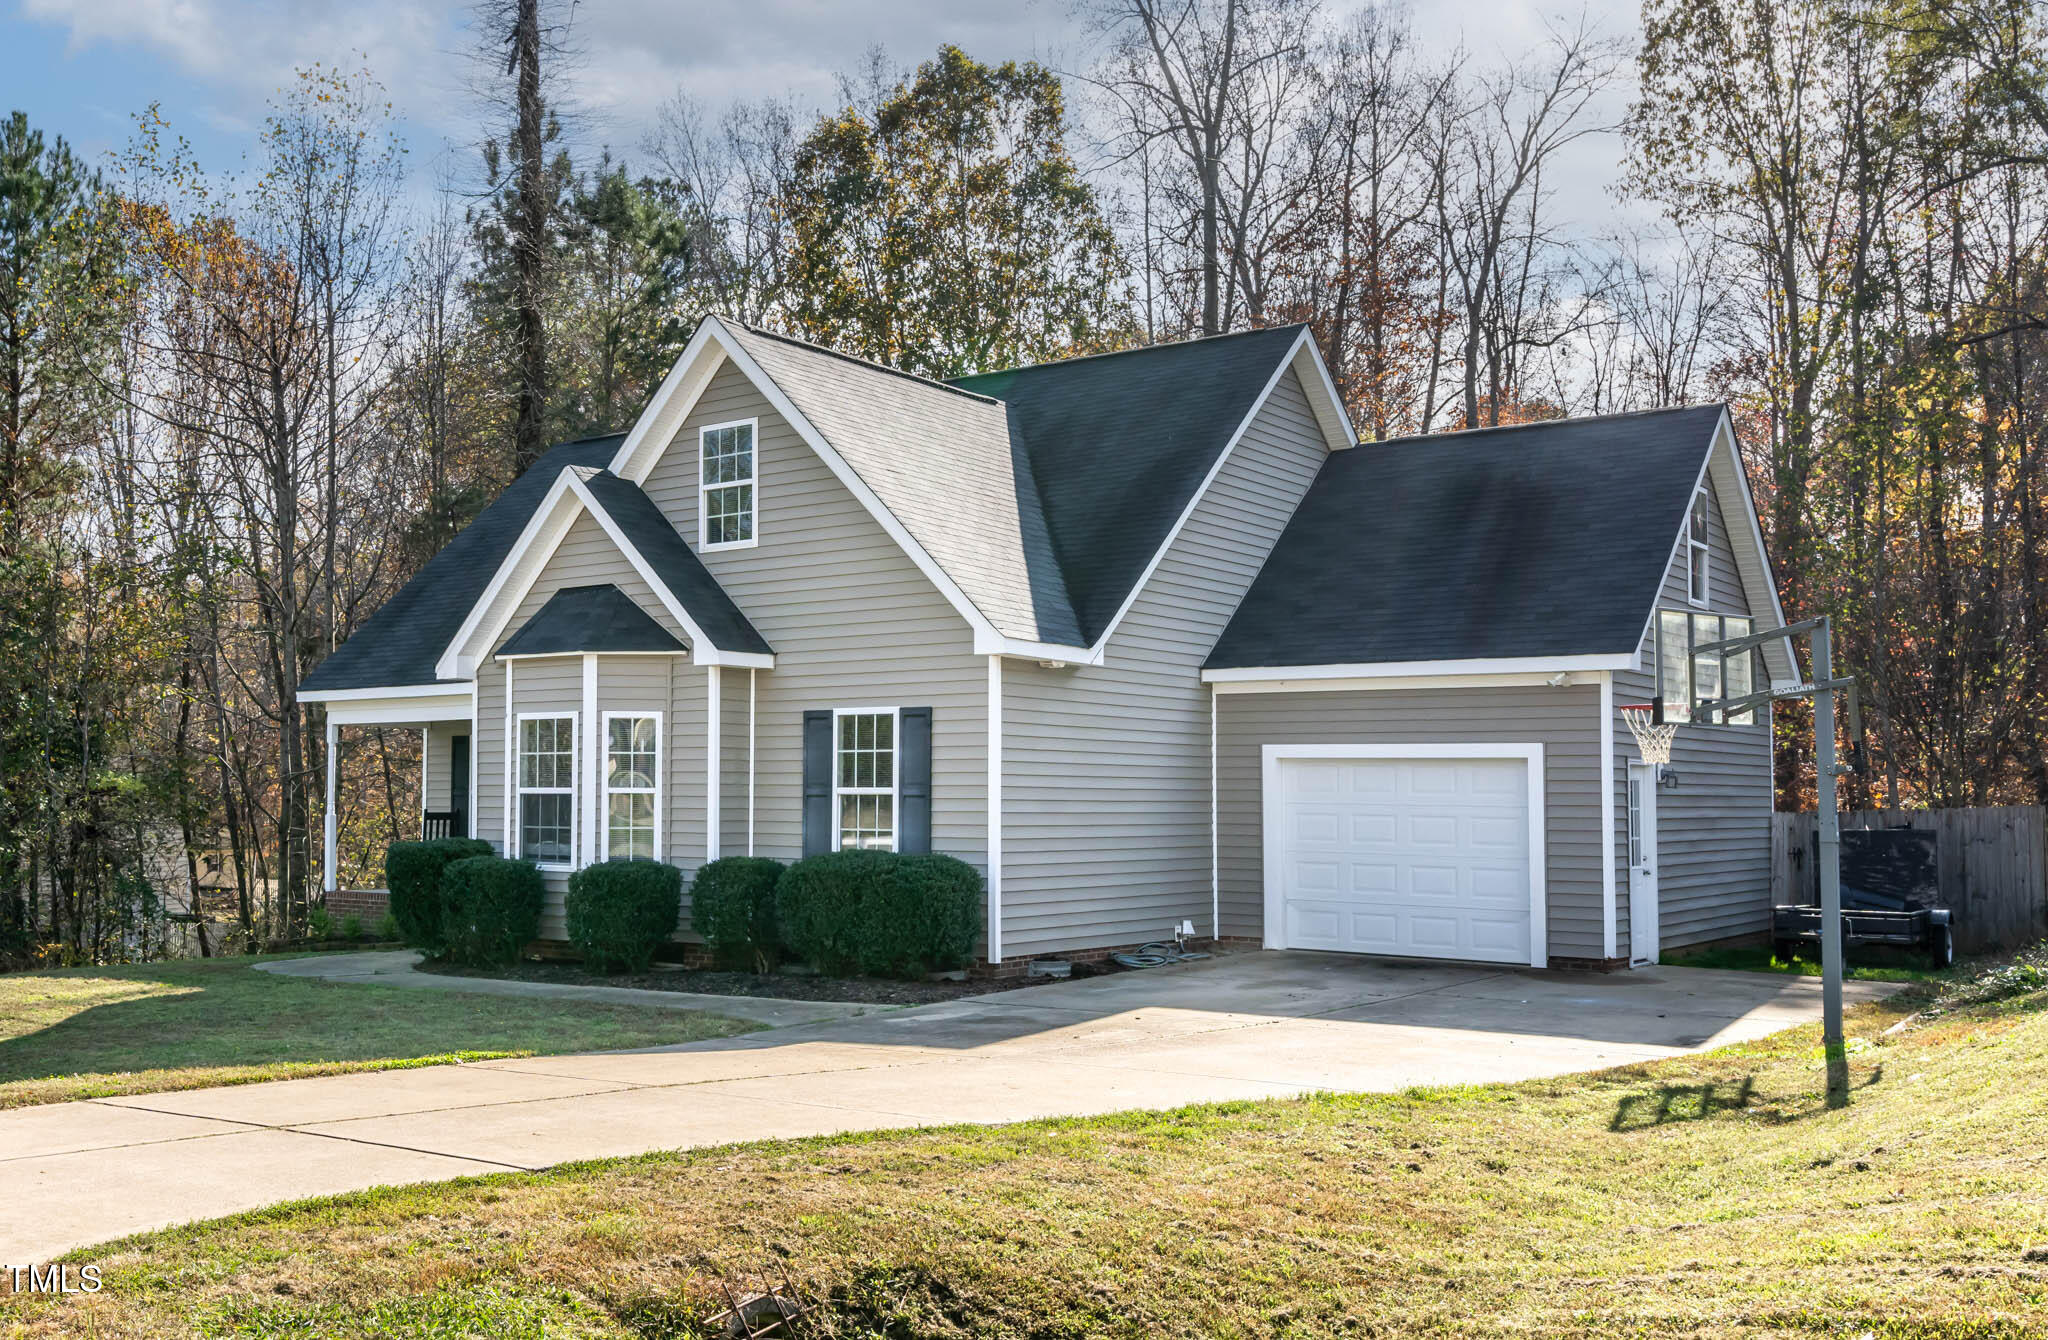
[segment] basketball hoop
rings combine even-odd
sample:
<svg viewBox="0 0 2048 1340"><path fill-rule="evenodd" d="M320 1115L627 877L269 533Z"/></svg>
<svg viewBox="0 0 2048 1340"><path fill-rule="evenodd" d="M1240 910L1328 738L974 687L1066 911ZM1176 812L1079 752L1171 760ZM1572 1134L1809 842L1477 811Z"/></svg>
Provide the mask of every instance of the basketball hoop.
<svg viewBox="0 0 2048 1340"><path fill-rule="evenodd" d="M1647 764L1656 765L1660 771L1670 762L1672 747L1678 723L1657 720L1656 704L1651 703L1620 704L1622 715L1636 741L1642 760Z"/></svg>

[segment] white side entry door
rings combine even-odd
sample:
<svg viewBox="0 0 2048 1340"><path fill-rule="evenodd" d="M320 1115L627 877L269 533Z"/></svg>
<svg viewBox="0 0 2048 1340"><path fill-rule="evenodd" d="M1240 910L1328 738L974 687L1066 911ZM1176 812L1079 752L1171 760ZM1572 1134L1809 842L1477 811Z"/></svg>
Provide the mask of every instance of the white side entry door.
<svg viewBox="0 0 2048 1340"><path fill-rule="evenodd" d="M1627 769L1627 798L1630 937L1630 960L1632 967L1657 963L1659 951L1656 767L1648 764L1630 763Z"/></svg>

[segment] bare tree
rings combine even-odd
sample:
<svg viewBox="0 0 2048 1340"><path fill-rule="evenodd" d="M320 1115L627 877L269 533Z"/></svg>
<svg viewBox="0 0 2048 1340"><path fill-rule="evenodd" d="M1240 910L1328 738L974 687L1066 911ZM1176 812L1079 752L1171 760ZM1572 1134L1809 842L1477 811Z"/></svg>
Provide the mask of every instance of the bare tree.
<svg viewBox="0 0 2048 1340"><path fill-rule="evenodd" d="M1437 197L1439 227L1444 234L1462 335L1463 414L1467 428L1485 421L1499 423L1504 400L1516 391L1515 360L1523 350L1555 342L1584 314L1558 321L1560 242L1549 218L1545 174L1561 152L1581 138L1607 130L1592 117L1596 101L1615 76L1621 51L1582 20L1575 28L1557 30L1531 60L1482 77L1452 136L1442 144L1447 181Z"/></svg>
<svg viewBox="0 0 2048 1340"><path fill-rule="evenodd" d="M767 324L779 310L786 279L785 262L790 246L788 216L782 205L792 179L802 116L789 98L735 103L712 125L701 103L680 91L662 104L644 149L656 165L686 191L697 241L698 274L719 310L752 324Z"/></svg>
<svg viewBox="0 0 2048 1340"><path fill-rule="evenodd" d="M1228 327L1233 299L1246 297L1242 282L1250 270L1242 245L1252 236L1272 231L1259 225L1270 213L1269 192L1285 186L1275 175L1292 106L1293 74L1304 54L1316 11L1314 0L1100 0L1094 13L1110 41L1110 55L1095 79L1124 114L1113 136L1123 159L1158 141L1169 145L1192 185L1189 230L1200 276L1200 332L1215 335Z"/></svg>

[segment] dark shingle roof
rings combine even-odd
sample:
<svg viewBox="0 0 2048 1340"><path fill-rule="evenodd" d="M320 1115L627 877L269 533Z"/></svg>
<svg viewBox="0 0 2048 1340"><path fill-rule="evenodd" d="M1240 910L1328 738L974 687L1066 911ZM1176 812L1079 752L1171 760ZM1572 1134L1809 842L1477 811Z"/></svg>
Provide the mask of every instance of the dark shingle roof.
<svg viewBox="0 0 2048 1340"><path fill-rule="evenodd" d="M648 562L669 592L675 596L714 647L726 651L769 654L772 650L656 505L639 487L608 472L595 472L583 478L592 495L637 552Z"/></svg>
<svg viewBox="0 0 2048 1340"><path fill-rule="evenodd" d="M625 438L611 434L562 444L551 449L507 488L301 683L300 690L319 691L423 685L436 682L435 664L562 469L571 466L604 466Z"/></svg>
<svg viewBox="0 0 2048 1340"><path fill-rule="evenodd" d="M496 650L499 656L547 655L592 652L672 652L685 650L685 645L613 584L565 588L552 595L535 614Z"/></svg>
<svg viewBox="0 0 2048 1340"><path fill-rule="evenodd" d="M1713 405L1473 431L1366 445L1330 456L1207 661L1208 669L1627 653L1637 647L1723 409Z"/></svg>
<svg viewBox="0 0 2048 1340"><path fill-rule="evenodd" d="M1012 435L1028 462L1019 476L1035 488L1046 532L1072 609L1071 624L1084 645L1101 636L1303 329L1294 325L958 378L953 386L1003 400L1009 406Z"/></svg>

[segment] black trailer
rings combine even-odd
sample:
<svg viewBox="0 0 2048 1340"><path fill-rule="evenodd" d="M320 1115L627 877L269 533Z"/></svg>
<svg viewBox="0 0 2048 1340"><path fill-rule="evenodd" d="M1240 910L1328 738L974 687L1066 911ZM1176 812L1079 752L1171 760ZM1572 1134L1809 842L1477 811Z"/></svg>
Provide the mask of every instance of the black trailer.
<svg viewBox="0 0 2048 1340"><path fill-rule="evenodd" d="M1920 951L1934 968L1948 967L1954 956L1950 909L1934 905L1938 892L1937 838L1933 832L1903 829L1843 831L1840 836L1840 872L1843 941L1845 949L1868 945L1887 945ZM1772 936L1776 951L1787 958L1800 947L1820 943L1821 908L1808 904L1784 904L1774 907Z"/></svg>

